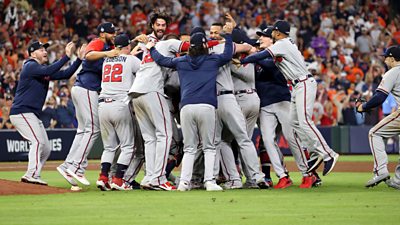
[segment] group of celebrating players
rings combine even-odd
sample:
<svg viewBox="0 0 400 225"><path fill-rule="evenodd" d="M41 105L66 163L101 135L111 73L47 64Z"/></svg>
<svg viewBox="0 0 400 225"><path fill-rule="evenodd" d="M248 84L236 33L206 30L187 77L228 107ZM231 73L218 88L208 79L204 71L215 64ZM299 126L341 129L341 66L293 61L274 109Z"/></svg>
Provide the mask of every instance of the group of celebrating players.
<svg viewBox="0 0 400 225"><path fill-rule="evenodd" d="M210 28L208 39L205 31L198 27L193 28L189 37L164 34L169 22L169 16L161 12L153 12L149 22L152 32L148 35L139 35L133 40L139 44L132 49L130 38L124 34L116 35L118 29L111 23L103 23L98 26L99 37L76 51L78 58L67 70L59 70L71 57L74 47L72 43L66 46L66 57L48 66L43 65L47 62L46 44L32 42L28 48L30 59L25 62L21 75L21 79L11 111L11 121L22 136L32 142L27 173L20 179L24 182L48 185L40 176L41 170L50 153L47 135L42 123L38 117L46 96L49 80L69 79L82 64L71 92L78 121L77 133L67 158L56 170L73 186L91 184L84 175L88 164L87 156L100 134L105 148L101 158L101 172L95 185L102 190L129 190L140 188L147 190L186 191L197 188L204 188L208 191L220 191L224 189L256 188L265 189L272 187L279 189L294 185L285 166L282 153L276 143L278 123L303 177L299 188L311 188L323 183L315 170L323 163L323 175L328 175L333 169L340 155L329 147L311 119L317 86L316 81L306 68L303 56L289 36L290 24L282 19L260 32L258 41L249 39L243 31L237 28L234 19L227 13L225 24L214 23ZM258 153L251 139L256 124L261 129L263 147ZM145 175L140 184L134 181L144 163ZM274 186L270 175L271 164L279 180ZM181 165L180 177L175 177L171 171ZM374 184L389 179L386 175L374 180ZM242 175L247 182L242 183Z"/></svg>

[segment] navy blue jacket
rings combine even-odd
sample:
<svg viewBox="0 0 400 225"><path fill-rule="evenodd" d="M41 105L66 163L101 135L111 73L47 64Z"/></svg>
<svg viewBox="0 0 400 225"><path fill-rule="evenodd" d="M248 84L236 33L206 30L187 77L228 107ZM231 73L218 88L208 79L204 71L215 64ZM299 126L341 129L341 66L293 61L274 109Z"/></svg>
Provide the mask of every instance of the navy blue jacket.
<svg viewBox="0 0 400 225"><path fill-rule="evenodd" d="M233 47L231 35L226 35L225 40L226 38L225 48L223 54L217 54L203 55L195 57L185 56L176 58L166 57L162 55L153 47L150 51L152 57L159 65L171 68L175 68L178 72L180 81L181 91L181 96L180 109L187 104L209 104L217 108L217 101L216 78L220 67L226 64L232 59Z"/></svg>
<svg viewBox="0 0 400 225"><path fill-rule="evenodd" d="M73 127L73 123L75 116L75 110L72 100L68 100L66 108L65 106L59 105L56 110L57 125L55 126L58 128L71 128Z"/></svg>
<svg viewBox="0 0 400 225"><path fill-rule="evenodd" d="M76 80L75 85L92 91L100 91L101 87L102 73L102 67L104 59L94 60L95 61L84 60L82 64L82 68L77 75L77 79ZM112 49L112 46L105 43L99 39L95 39L90 42L86 48L86 54L92 51L107 51Z"/></svg>
<svg viewBox="0 0 400 225"><path fill-rule="evenodd" d="M10 115L14 115L22 113L33 113L39 118L48 90L49 80L56 80L69 79L79 67L81 63L81 59L77 59L67 70L60 70L65 63L69 61L69 57L65 56L58 61L50 65L42 65L33 59L28 59L24 64L20 76L20 81L19 81L15 97L10 111Z"/></svg>
<svg viewBox="0 0 400 225"><path fill-rule="evenodd" d="M261 60L257 62L256 69L255 85L256 87L257 93L260 99L260 107L268 106L268 105L276 103L283 101L291 101L291 95L286 80L280 71L274 63L272 58L266 58L268 59Z"/></svg>

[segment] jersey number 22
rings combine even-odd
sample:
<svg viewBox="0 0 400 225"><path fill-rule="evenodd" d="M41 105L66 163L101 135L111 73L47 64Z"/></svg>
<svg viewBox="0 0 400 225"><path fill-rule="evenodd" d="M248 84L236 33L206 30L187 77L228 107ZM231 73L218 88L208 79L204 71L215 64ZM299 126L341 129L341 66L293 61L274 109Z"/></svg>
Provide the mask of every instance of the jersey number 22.
<svg viewBox="0 0 400 225"><path fill-rule="evenodd" d="M105 82L122 82L122 75L123 68L122 64L113 64L115 65L106 64L104 67L103 73L103 77L102 81Z"/></svg>

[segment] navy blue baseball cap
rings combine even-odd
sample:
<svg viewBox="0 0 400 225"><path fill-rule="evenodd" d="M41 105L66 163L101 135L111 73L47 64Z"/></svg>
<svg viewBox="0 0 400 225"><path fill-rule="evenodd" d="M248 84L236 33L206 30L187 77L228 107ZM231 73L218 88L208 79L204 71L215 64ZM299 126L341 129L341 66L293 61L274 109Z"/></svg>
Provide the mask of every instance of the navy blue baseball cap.
<svg viewBox="0 0 400 225"><path fill-rule="evenodd" d="M44 43L44 44L39 41L33 41L28 47L28 53L30 57L31 53L41 48L45 48L46 50L47 46L48 48L50 44L48 43Z"/></svg>
<svg viewBox="0 0 400 225"><path fill-rule="evenodd" d="M115 47L120 48L122 48L128 46L131 42L131 41L127 35L125 34L120 34L115 37L114 43Z"/></svg>
<svg viewBox="0 0 400 225"><path fill-rule="evenodd" d="M257 31L256 34L261 37L262 36L263 36L267 37L272 38L272 36L273 26L269 26L262 31Z"/></svg>
<svg viewBox="0 0 400 225"><path fill-rule="evenodd" d="M99 33L108 33L112 34L116 32L118 29L115 27L113 23L109 22L104 22L106 23L100 23L102 24L98 25L97 29Z"/></svg>
<svg viewBox="0 0 400 225"><path fill-rule="evenodd" d="M201 46L206 43L207 43L207 40L205 34L201 33L202 32L198 32L191 35L190 42L190 46L193 47L197 47Z"/></svg>
<svg viewBox="0 0 400 225"><path fill-rule="evenodd" d="M400 59L400 47L398 46L389 46L391 47L387 48L385 52L382 56L387 57L394 57L396 59Z"/></svg>
<svg viewBox="0 0 400 225"><path fill-rule="evenodd" d="M196 33L200 33L199 32L204 34L205 35L206 34L204 29L201 27L194 27L191 32L190 35L191 36Z"/></svg>
<svg viewBox="0 0 400 225"><path fill-rule="evenodd" d="M282 20L278 20L278 22L277 20L273 26L273 29L278 31L284 34L289 35L290 31L290 24L286 21Z"/></svg>
<svg viewBox="0 0 400 225"><path fill-rule="evenodd" d="M252 45L252 46L255 45L257 40L253 39L251 39L247 36L246 32L238 28L234 28L232 32L232 38L233 42L241 44L246 43Z"/></svg>

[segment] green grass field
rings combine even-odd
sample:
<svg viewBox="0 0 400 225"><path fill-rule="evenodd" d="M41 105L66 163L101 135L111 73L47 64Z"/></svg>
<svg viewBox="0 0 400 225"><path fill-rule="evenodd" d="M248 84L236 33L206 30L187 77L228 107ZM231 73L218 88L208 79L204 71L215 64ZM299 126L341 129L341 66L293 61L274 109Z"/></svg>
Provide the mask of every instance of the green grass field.
<svg viewBox="0 0 400 225"><path fill-rule="evenodd" d="M89 224L236 224L316 224L320 225L325 224L398 224L400 220L399 209L400 191L388 188L384 183L372 189L367 189L362 186L371 177L373 173L335 173L323 178L323 186L307 190L299 189L300 177L298 173L290 173L295 185L284 190L234 190L215 193L197 190L183 193L179 192L134 191L126 192L99 192L93 183L97 179L98 171L88 171L87 176L94 185L85 188L83 192L62 194L38 195L0 196L0 224L8 225L17 224L38 224L43 225L64 224L68 225ZM44 171L42 176L52 186L68 188L70 187L56 171ZM24 174L20 172L0 172L0 178L4 179L17 180ZM364 161L362 157L353 157L355 161ZM392 156L389 161L396 161L398 156ZM351 160L352 157L343 157L343 160Z"/></svg>

